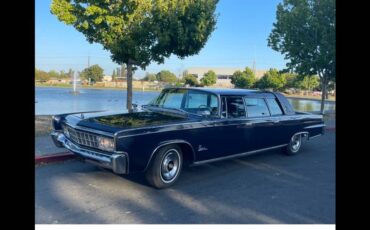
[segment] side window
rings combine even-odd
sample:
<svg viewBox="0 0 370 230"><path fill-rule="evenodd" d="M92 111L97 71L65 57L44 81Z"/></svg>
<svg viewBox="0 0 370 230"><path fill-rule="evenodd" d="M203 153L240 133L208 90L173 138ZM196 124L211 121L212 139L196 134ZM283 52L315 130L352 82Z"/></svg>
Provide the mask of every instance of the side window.
<svg viewBox="0 0 370 230"><path fill-rule="evenodd" d="M222 118L226 118L227 116L227 112L226 101L226 97L221 97L221 116Z"/></svg>
<svg viewBox="0 0 370 230"><path fill-rule="evenodd" d="M230 96L226 98L227 114L228 118L237 118L246 117L245 110L244 102L242 97Z"/></svg>
<svg viewBox="0 0 370 230"><path fill-rule="evenodd" d="M281 115L283 114L282 110L280 106L275 98L271 98L267 99L267 102L270 109L271 115Z"/></svg>
<svg viewBox="0 0 370 230"><path fill-rule="evenodd" d="M183 97L183 93L171 93L173 94L168 94L166 98L164 99L163 104L164 107L173 108L181 108L181 105Z"/></svg>
<svg viewBox="0 0 370 230"><path fill-rule="evenodd" d="M189 91L186 106L185 104L185 108L193 109L204 108L208 107L207 104L208 94L201 92L195 92Z"/></svg>
<svg viewBox="0 0 370 230"><path fill-rule="evenodd" d="M264 99L262 98L245 98L245 101L247 109L248 117L257 117L270 116L270 114L267 106Z"/></svg>

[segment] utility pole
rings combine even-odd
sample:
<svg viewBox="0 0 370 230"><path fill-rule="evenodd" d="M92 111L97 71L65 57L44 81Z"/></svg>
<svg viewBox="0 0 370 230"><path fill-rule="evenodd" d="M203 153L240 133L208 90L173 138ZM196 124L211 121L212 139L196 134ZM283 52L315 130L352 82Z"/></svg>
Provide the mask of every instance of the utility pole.
<svg viewBox="0 0 370 230"><path fill-rule="evenodd" d="M88 53L88 69L90 66L90 55Z"/></svg>

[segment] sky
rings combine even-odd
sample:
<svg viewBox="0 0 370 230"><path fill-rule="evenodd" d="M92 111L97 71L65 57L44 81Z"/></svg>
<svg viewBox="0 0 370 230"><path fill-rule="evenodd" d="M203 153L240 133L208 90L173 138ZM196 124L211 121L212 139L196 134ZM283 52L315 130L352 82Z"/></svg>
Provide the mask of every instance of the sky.
<svg viewBox="0 0 370 230"><path fill-rule="evenodd" d="M175 56L168 57L164 63L159 65L155 63L150 64L145 70L139 69L135 72L134 77L139 78L144 77L146 72L152 73L156 73L162 70L169 70L178 75L188 68L195 67L232 67L243 68L247 66L252 67L254 61L257 70L273 68L281 69L285 67L286 62L284 56L267 46L267 39L272 29L272 26L276 19L276 6L283 0L219 0L216 11L218 18L216 28L201 51L197 55L191 56L181 60ZM106 75L110 75L119 65L111 61L109 52L103 49L101 45L95 43L91 44L85 39L84 35L77 31L73 26L69 26L59 21L55 16L50 13L51 0L36 0L35 4L35 54L36 68L48 71L53 69L57 71L70 69L80 71L88 66L88 57L90 57L90 65L97 64L103 68Z"/></svg>

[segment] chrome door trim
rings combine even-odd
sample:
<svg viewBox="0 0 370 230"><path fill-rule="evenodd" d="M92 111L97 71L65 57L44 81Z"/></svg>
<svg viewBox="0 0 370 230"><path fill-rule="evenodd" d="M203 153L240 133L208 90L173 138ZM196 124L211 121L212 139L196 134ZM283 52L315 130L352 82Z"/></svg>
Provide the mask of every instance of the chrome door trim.
<svg viewBox="0 0 370 230"><path fill-rule="evenodd" d="M281 145L265 148L251 151L235 154L227 156L217 158L206 160L194 162L193 165L197 165L209 163L223 160L235 158L241 157L249 155L256 153L265 151L279 148L287 146L287 144L282 144L284 145Z"/></svg>

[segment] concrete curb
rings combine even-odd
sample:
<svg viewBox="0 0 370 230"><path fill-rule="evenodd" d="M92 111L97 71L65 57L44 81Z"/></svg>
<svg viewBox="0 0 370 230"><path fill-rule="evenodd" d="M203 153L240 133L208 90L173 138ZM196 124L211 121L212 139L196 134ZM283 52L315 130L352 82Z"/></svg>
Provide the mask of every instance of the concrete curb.
<svg viewBox="0 0 370 230"><path fill-rule="evenodd" d="M46 154L43 156L36 156L35 159L35 164L48 163L64 161L66 160L75 158L75 155L69 152L64 152L62 153L58 153ZM329 127L324 129L327 131L334 131L337 129L334 127Z"/></svg>
<svg viewBox="0 0 370 230"><path fill-rule="evenodd" d="M65 152L61 153L57 153L47 154L43 156L35 156L35 164L47 163L56 162L64 161L69 159L73 159L75 156L75 155L69 152Z"/></svg>

